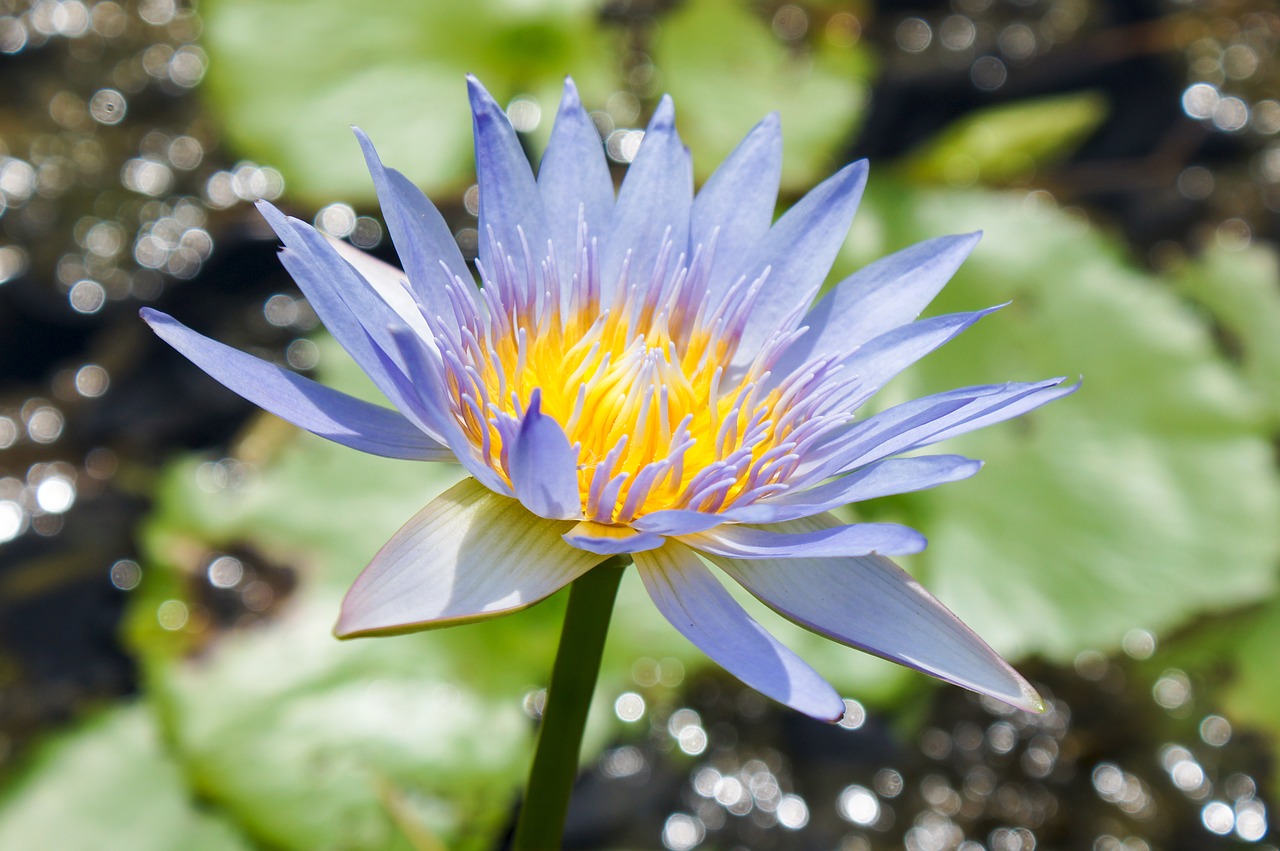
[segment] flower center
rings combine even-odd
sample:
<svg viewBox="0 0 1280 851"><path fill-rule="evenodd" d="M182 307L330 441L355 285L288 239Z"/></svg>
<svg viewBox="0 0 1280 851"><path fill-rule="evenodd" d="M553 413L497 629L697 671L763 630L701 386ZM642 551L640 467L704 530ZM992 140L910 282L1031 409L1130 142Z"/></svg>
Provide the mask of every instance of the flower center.
<svg viewBox="0 0 1280 851"><path fill-rule="evenodd" d="M784 382L771 387L762 357L746 369L730 367L754 289L743 282L713 307L697 256L688 268L678 259L670 275L661 257L650 286L626 286L625 276L607 307L602 307L591 258L565 291L553 287L535 298L508 275L486 280L482 295L489 313L454 358L444 356L455 416L485 463L509 481L505 449L536 388L541 390L541 412L561 425L570 443L579 447L578 478L584 517L600 523L623 524L655 511L680 508L714 513L777 490L798 464L797 444L807 430L805 414L790 403L799 395Z"/></svg>

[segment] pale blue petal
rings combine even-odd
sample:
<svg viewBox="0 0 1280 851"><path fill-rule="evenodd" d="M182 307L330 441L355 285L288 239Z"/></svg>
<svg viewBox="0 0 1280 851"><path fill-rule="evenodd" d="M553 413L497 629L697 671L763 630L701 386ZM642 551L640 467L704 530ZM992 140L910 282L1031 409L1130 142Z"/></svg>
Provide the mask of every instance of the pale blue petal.
<svg viewBox="0 0 1280 851"><path fill-rule="evenodd" d="M808 306L822 285L845 239L865 187L868 171L867 161L862 160L845 167L810 192L778 220L742 269L742 273L753 279L769 267L768 278L750 314L734 359L734 366L748 364L765 342L779 330L784 319Z"/></svg>
<svg viewBox="0 0 1280 851"><path fill-rule="evenodd" d="M433 363L423 341L405 327L393 327L391 331L397 350L408 366L408 372L416 378L411 382L406 381L402 388L408 406L439 433L442 442L453 450L458 462L490 490L508 496L515 495L509 485L485 462L462 429L453 413L447 408L445 400L450 398L450 394Z"/></svg>
<svg viewBox="0 0 1280 851"><path fill-rule="evenodd" d="M943 439L1018 415L1074 391L1079 385L1061 386L1062 377L1041 382L969 387L932 395L900 404L850 426L813 450L792 480L797 488L882 459L928 445Z"/></svg>
<svg viewBox="0 0 1280 851"><path fill-rule="evenodd" d="M387 457L433 461L455 461L451 451L425 434L398 412L362 401L198 334L165 314L144 307L140 315L160 337L221 384L262 408L306 430L354 449Z"/></svg>
<svg viewBox="0 0 1280 851"><path fill-rule="evenodd" d="M575 270L580 211L587 226L588 238L596 238L602 244L606 241L614 202L614 190L600 135L583 106L573 79L566 79L563 96L548 146L542 160L537 180L547 218L550 237L553 241L562 289L567 290Z"/></svg>
<svg viewBox="0 0 1280 851"><path fill-rule="evenodd" d="M1043 405L1076 392L1081 386L1080 381L1075 384L1043 387L1026 394L1020 394L1003 404L993 404L981 407L973 412L972 416L951 424L913 445L912 449L921 447L935 443L1020 416Z"/></svg>
<svg viewBox="0 0 1280 851"><path fill-rule="evenodd" d="M403 410L397 391L376 350L393 356L395 350L387 328L402 324L396 313L352 266L340 257L324 237L304 222L285 216L271 204L262 200L257 206L285 246L280 259L326 328L390 400Z"/></svg>
<svg viewBox="0 0 1280 851"><path fill-rule="evenodd" d="M891 560L880 556L745 561L709 555L709 559L764 603L800 625L839 642L863 650L1026 710L1039 711L1044 707L1034 689L969 628ZM797 521L793 528L812 530L838 521L828 517Z"/></svg>
<svg viewBox="0 0 1280 851"><path fill-rule="evenodd" d="M523 419L508 452L508 470L515 496L534 514L549 519L576 519L581 517L582 510L577 471L578 451L570 444L561 427L555 420L542 414L540 408L541 390L534 389Z"/></svg>
<svg viewBox="0 0 1280 851"><path fill-rule="evenodd" d="M910 527L888 523L860 523L805 532L780 532L739 525L724 524L706 532L682 536L679 541L706 554L742 559L781 559L815 557L913 554L924 550L927 542L924 536Z"/></svg>
<svg viewBox="0 0 1280 851"><path fill-rule="evenodd" d="M493 256L489 236L490 230L506 255L513 258L517 269L524 269L522 233L536 262L545 257L548 237L544 208L529 162L505 113L473 75L467 78L474 121L475 150L477 177L480 188L479 211L479 259L487 274L494 275L498 268L497 259Z"/></svg>
<svg viewBox="0 0 1280 851"><path fill-rule="evenodd" d="M885 496L922 490L970 477L980 470L983 463L954 454L887 459L866 466L852 473L799 492L793 492L753 505L724 511L724 519L745 523L772 523L797 519L828 511L839 506Z"/></svg>
<svg viewBox="0 0 1280 851"><path fill-rule="evenodd" d="M414 295L408 287L406 275L402 270L375 257L343 241L326 235L326 240L340 257L352 266L393 310L399 320L425 339L431 339L432 332Z"/></svg>
<svg viewBox="0 0 1280 851"><path fill-rule="evenodd" d="M893 378L920 359L956 337L983 317L999 309L1004 305L985 310L932 317L892 329L871 340L840 362L841 369L833 374L832 380L838 383L843 379L844 387L824 402L818 412L852 413Z"/></svg>
<svg viewBox="0 0 1280 851"><path fill-rule="evenodd" d="M707 287L717 302L726 290L733 285L740 274L743 260L753 254L772 224L780 180L782 159L782 137L778 115L772 112L750 132L716 170L694 198L691 217L690 246L708 248L714 232L716 236L714 260Z"/></svg>
<svg viewBox="0 0 1280 851"><path fill-rule="evenodd" d="M807 314L802 323L810 329L786 351L777 368L781 372L789 372L811 358L844 353L889 330L913 321L948 281L977 244L981 232L962 235L940 237L916 244L870 264L837 285Z"/></svg>
<svg viewBox="0 0 1280 851"><path fill-rule="evenodd" d="M654 532L662 535L676 536L700 532L713 528L724 522L724 516L718 513L712 513L683 509L667 509L653 512L636 518L631 525L640 530Z"/></svg>
<svg viewBox="0 0 1280 851"><path fill-rule="evenodd" d="M359 128L353 128L360 145L373 180L381 209L400 261L419 300L430 315L452 316L452 311L443 287L444 281L457 277L468 284L473 279L455 239L440 213L426 196L400 172L384 167L368 137Z"/></svg>
<svg viewBox="0 0 1280 851"><path fill-rule="evenodd" d="M674 246L671 263L688 247L690 212L693 192L691 162L674 126L674 108L670 97L664 96L650 121L636 157L628 169L619 193L601 263L601 290L604 304L609 304L618 284L625 259L630 251L628 282L644 286L650 282L666 233Z"/></svg>
<svg viewBox="0 0 1280 851"><path fill-rule="evenodd" d="M809 716L826 721L835 721L843 717L845 706L838 693L808 665L771 635L742 608L690 550L673 541L660 549L634 555L635 564L649 594L661 612L675 628L727 671L752 688Z"/></svg>
<svg viewBox="0 0 1280 851"><path fill-rule="evenodd" d="M563 539L571 546L601 555L612 555L632 553L655 549L663 545L665 540L662 536L622 526L611 526L590 521L582 521L564 534Z"/></svg>
<svg viewBox="0 0 1280 851"><path fill-rule="evenodd" d="M560 536L572 523L533 516L518 501L495 494L473 479L466 479L432 501L393 536L356 580L344 599L335 634L344 638L436 628L494 617L527 608L573 581L605 558L564 544Z"/></svg>

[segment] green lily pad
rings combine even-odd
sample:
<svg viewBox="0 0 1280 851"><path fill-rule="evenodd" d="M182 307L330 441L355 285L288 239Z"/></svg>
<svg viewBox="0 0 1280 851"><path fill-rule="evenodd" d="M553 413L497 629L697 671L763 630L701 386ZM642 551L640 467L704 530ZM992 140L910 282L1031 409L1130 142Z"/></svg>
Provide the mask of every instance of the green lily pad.
<svg viewBox="0 0 1280 851"><path fill-rule="evenodd" d="M726 0L702 0L686 4L661 20L652 55L661 75L660 88L676 100L679 131L692 152L696 177L704 180L745 135L771 109L780 113L785 143L782 178L784 190L805 190L842 164L834 160L852 134L866 105L873 62L871 55L861 44L838 44L820 36L809 47L792 49L771 34L768 24L746 4Z"/></svg>
<svg viewBox="0 0 1280 851"><path fill-rule="evenodd" d="M1081 92L998 105L972 112L943 129L938 135L908 155L905 168L912 179L923 182L967 184L978 181L988 184L999 184L1028 179L1041 167L1066 157L1100 125L1108 112L1106 100L1095 92Z"/></svg>
<svg viewBox="0 0 1280 851"><path fill-rule="evenodd" d="M23 773L6 786L0 799L0 847L15 849L58 849L62 851L170 851L176 847L196 851L249 851L254 847L229 823L196 804L188 793L179 764L162 748L156 723L147 704L131 703L103 712L72 731L49 740L37 752Z"/></svg>
<svg viewBox="0 0 1280 851"><path fill-rule="evenodd" d="M292 199L317 203L372 200L372 190L349 126L358 124L374 140L384 161L400 169L431 194L465 187L472 174L472 128L463 75L474 72L502 103L519 94L535 95L543 115L539 127L545 136L557 105L562 77L571 72L589 102L602 101L616 87L611 35L598 24L595 4L586 0L572 2L484 0L468 3L424 3L402 0L379 4L376 10L352 3L313 4L300 0L212 0L202 5L203 44L211 59L203 90L236 152L282 171Z"/></svg>
<svg viewBox="0 0 1280 851"><path fill-rule="evenodd" d="M1207 323L1162 280L1132 268L1117 243L1070 215L1018 193L917 190L882 175L874 178L846 259L858 263L928 236L985 228L986 237L931 310L943 313L1013 300L1013 304L907 372L886 391L890 401L967 384L1083 375L1083 388L1075 395L1021 419L959 438L943 448L987 460L987 467L971 481L868 506L866 514L901 516L930 536L930 548L913 563L928 587L998 648L1013 657L1035 652L1065 662L1084 648L1111 649L1131 627L1165 631L1196 616L1267 598L1276 589L1275 569L1280 553L1280 491L1264 397L1218 350Z"/></svg>
<svg viewBox="0 0 1280 851"><path fill-rule="evenodd" d="M1207 308L1227 336L1227 345L1240 360L1243 373L1258 393L1272 423L1280 425L1280 294L1275 285L1280 276L1280 263L1274 250L1255 246L1243 251L1230 251L1219 248L1211 249L1195 261L1183 266L1172 276L1180 290Z"/></svg>

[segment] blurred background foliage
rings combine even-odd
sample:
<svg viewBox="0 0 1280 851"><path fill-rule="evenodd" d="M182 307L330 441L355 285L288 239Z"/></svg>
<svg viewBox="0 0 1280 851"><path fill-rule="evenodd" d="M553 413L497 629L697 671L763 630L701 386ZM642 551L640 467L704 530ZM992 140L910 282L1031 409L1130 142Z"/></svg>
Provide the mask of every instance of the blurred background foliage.
<svg viewBox="0 0 1280 851"><path fill-rule="evenodd" d="M745 603L851 698L845 723L826 728L776 708L727 679L665 624L629 576L613 623L567 840L575 848L1114 849L1274 847L1275 761L1280 725L1280 476L1280 296L1275 245L1280 200L1280 16L1266 0L954 0L950 2L482 0L474 3L113 0L0 0L0 564L0 848L417 849L501 847L523 780L564 602L560 598L495 622L381 641L336 642L328 636L344 588L398 525L462 474L456 468L374 459L303 434L246 406L149 337L135 317L139 303L156 303L203 331L371 399L377 394L323 331L274 258L275 244L248 202L268 197L332 234L393 260L350 126L357 125L439 204L465 251L474 252L476 199L463 74L476 73L506 107L535 163L546 142L564 74L574 75L619 177L660 94L670 92L700 181L765 112L780 112L785 138L783 206L851 157L872 157L872 182L831 281L892 250L940 234L984 229L984 240L931 311L1013 303L891 385L875 405L973 382L1083 375L1082 392L1033 416L955 441L951 449L988 461L974 481L857 506L858 516L916 524L932 543L908 568L1042 687L1053 708L1038 718L1007 710L813 636Z"/></svg>

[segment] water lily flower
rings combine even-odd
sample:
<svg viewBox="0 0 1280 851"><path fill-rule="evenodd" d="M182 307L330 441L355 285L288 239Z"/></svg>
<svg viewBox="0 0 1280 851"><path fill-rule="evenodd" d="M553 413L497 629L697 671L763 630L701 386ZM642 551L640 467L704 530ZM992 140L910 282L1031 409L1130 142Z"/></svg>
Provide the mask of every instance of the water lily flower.
<svg viewBox="0 0 1280 851"><path fill-rule="evenodd" d="M828 512L847 503L926 488L972 476L981 463L954 454L915 454L920 448L1021 414L1075 390L1061 380L964 387L864 414L861 408L891 377L977 322L988 310L916 319L977 243L978 234L939 237L908 248L859 270L814 303L850 226L867 178L865 160L843 167L774 221L781 163L781 133L776 115L756 125L695 196L689 154L677 136L671 99L660 102L616 195L599 136L570 80L536 178L502 109L473 77L469 81L480 192L478 286L450 230L432 203L404 175L383 165L366 135L357 132L403 271L326 236L264 202L259 208L284 244L280 258L326 326L395 408L367 403L204 337L161 312L142 311L156 333L227 388L298 426L357 450L394 458L459 462L471 475L416 513L377 554L346 595L336 632L341 637L396 633L474 621L517 611L550 596L614 554L629 554L653 602L676 629L745 684L814 718L839 719L845 706L834 688L748 614L721 583L726 576L785 617L819 634L1025 709L1042 707L1036 692L979 637L887 557L923 550L924 536L896 523L843 523Z"/></svg>

